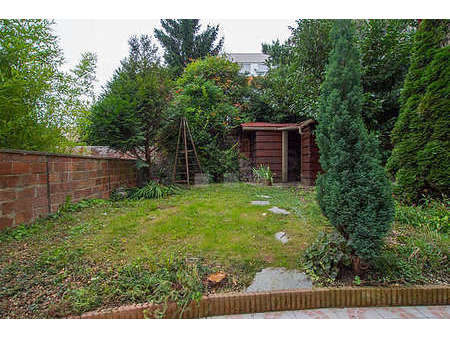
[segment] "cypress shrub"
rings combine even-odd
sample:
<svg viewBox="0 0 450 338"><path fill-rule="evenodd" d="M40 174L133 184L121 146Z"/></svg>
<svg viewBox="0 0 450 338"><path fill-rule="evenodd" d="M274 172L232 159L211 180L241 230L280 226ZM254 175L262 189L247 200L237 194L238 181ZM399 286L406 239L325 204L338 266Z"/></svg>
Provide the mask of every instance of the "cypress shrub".
<svg viewBox="0 0 450 338"><path fill-rule="evenodd" d="M396 184L394 192L405 202L414 203L419 201L423 195L437 197L448 194L450 183L450 144L449 140L450 130L450 88L448 84L450 76L450 48L448 44L449 26L450 20L423 20L420 25L415 37L415 46L411 64L404 85L401 97L401 111L392 133L393 151L387 165L388 170L395 176Z"/></svg>
<svg viewBox="0 0 450 338"><path fill-rule="evenodd" d="M316 136L320 154L320 162L324 173L319 176L316 185L318 201L323 213L346 240L351 252L354 270L358 273L361 260L368 263L378 255L385 236L393 220L394 208L390 183L381 164L375 137L367 132L361 116L362 92L359 55L355 43L355 30L351 20L336 20L330 33L333 48L330 54L325 80L322 85L319 106L318 126L316 130Z"/></svg>

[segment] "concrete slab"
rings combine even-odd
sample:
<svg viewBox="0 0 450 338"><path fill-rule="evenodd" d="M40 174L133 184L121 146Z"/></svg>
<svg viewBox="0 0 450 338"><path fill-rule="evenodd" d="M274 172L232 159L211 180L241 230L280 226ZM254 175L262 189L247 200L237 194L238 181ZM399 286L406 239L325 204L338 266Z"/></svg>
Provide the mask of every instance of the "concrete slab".
<svg viewBox="0 0 450 338"><path fill-rule="evenodd" d="M276 290L283 290L304 288L311 289L312 287L312 283L308 276L305 274L296 270L287 270L284 268L266 268L256 274L254 279L251 285L244 291L248 293L252 292Z"/></svg>
<svg viewBox="0 0 450 338"><path fill-rule="evenodd" d="M289 239L286 233L284 232L277 232L275 235L275 237L276 239L284 244L288 242L289 240Z"/></svg>
<svg viewBox="0 0 450 338"><path fill-rule="evenodd" d="M258 205L263 206L268 205L271 203L268 201L251 201L251 204L254 205Z"/></svg>
<svg viewBox="0 0 450 338"><path fill-rule="evenodd" d="M378 307L356 308L327 308L304 310L271 312L259 313L244 315L236 315L213 317L209 317L215 319L289 319L376 319L393 318L397 319L412 318L422 319L433 318L435 319L450 318L450 306L419 306L415 307Z"/></svg>
<svg viewBox="0 0 450 338"><path fill-rule="evenodd" d="M278 214L282 214L286 215L290 214L290 212L284 209L276 207L276 206L273 207L269 209L267 209L273 213Z"/></svg>

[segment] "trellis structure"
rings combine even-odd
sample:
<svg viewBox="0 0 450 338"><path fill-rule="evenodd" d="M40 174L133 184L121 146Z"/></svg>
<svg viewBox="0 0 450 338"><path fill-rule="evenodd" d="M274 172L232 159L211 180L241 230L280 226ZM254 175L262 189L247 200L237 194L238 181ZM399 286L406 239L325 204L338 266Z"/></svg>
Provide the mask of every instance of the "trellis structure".
<svg viewBox="0 0 450 338"><path fill-rule="evenodd" d="M186 118L182 117L180 121L175 157L172 180L175 183L183 183L189 185L195 182L193 178L196 172L202 173L202 171L190 129ZM180 143L182 142L181 146L185 150L180 150ZM185 156L179 156L181 152ZM189 143L192 148L193 149L189 149Z"/></svg>

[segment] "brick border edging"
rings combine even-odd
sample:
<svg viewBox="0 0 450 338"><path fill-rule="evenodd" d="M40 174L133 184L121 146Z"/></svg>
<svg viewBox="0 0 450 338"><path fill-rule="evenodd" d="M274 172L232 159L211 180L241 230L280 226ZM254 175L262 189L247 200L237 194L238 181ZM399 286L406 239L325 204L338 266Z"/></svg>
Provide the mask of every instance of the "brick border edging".
<svg viewBox="0 0 450 338"><path fill-rule="evenodd" d="M251 293L231 293L203 296L200 301L191 303L180 316L179 309L175 303L168 304L164 318L181 318L188 319L214 316L275 311L284 311L320 308L365 307L378 306L406 306L429 305L449 305L450 286L415 286L413 287L393 287L389 288L373 287L364 287L326 288L287 290ZM150 303L146 303L84 313L80 316L74 316L69 318L93 319L132 319L151 318L155 312L162 309L164 305L154 305Z"/></svg>

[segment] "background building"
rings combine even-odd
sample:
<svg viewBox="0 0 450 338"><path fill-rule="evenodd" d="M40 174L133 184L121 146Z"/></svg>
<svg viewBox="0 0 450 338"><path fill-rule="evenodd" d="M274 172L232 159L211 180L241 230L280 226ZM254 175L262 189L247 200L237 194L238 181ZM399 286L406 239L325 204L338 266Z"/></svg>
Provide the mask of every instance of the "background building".
<svg viewBox="0 0 450 338"><path fill-rule="evenodd" d="M267 73L268 69L269 69L265 63L269 56L262 53L231 53L227 55L228 59L239 64L240 68L240 73L247 74L251 76L263 76Z"/></svg>

